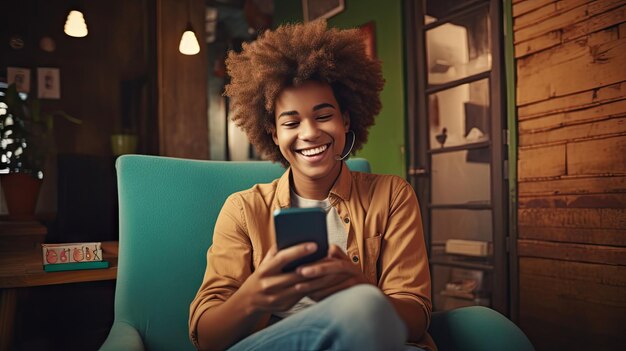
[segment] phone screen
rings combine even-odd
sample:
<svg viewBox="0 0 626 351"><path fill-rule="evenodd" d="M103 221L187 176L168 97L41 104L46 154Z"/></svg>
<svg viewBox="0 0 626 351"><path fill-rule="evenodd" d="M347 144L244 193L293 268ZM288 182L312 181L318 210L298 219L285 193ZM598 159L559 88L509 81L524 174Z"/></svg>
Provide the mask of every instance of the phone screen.
<svg viewBox="0 0 626 351"><path fill-rule="evenodd" d="M302 264L313 262L326 257L328 249L328 240L326 222L326 214L324 210L320 208L286 208L274 211L274 223L277 246L279 250L298 244L306 242L315 242L318 248L316 252L296 260L286 265L283 269L284 272L292 271Z"/></svg>

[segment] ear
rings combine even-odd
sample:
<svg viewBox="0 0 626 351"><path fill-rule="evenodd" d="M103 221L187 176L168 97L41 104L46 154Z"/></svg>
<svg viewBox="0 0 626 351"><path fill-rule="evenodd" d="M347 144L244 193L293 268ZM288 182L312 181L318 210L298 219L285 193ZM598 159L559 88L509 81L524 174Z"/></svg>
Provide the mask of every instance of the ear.
<svg viewBox="0 0 626 351"><path fill-rule="evenodd" d="M350 116L348 111L346 111L342 113L344 128L346 133L349 131L350 127Z"/></svg>
<svg viewBox="0 0 626 351"><path fill-rule="evenodd" d="M273 128L272 133L271 131L273 142L274 140L275 145L279 146L278 140L276 128Z"/></svg>

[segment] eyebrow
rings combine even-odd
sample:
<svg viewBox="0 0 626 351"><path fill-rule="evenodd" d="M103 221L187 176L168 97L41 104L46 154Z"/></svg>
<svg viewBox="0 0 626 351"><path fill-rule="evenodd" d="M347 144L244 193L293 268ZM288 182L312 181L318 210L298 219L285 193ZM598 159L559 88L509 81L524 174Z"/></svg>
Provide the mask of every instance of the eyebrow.
<svg viewBox="0 0 626 351"><path fill-rule="evenodd" d="M317 111L324 108L330 108L335 109L335 108L332 104L328 103L322 103L313 107L312 111ZM298 115L298 112L294 110L290 111L286 111L279 114L278 118L285 116L289 116Z"/></svg>

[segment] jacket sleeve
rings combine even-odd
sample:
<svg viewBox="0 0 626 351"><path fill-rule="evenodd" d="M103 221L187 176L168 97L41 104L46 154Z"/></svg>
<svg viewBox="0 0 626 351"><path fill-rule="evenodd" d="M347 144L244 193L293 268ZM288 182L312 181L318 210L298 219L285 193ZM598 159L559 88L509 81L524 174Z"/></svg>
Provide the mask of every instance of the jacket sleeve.
<svg viewBox="0 0 626 351"><path fill-rule="evenodd" d="M212 244L207 253L207 263L203 281L195 297L190 306L189 327L190 338L197 348L197 325L201 315L207 310L224 302L238 289L252 272L252 246L248 235L242 206L237 194L233 194L227 199L217 219L214 231Z"/></svg>
<svg viewBox="0 0 626 351"><path fill-rule="evenodd" d="M417 198L411 186L403 179L395 177L395 181L392 186L387 225L383 235L382 250L379 259L380 271L379 286L386 295L396 298L416 302L424 311L429 325L432 311L431 296L431 281L420 210Z"/></svg>

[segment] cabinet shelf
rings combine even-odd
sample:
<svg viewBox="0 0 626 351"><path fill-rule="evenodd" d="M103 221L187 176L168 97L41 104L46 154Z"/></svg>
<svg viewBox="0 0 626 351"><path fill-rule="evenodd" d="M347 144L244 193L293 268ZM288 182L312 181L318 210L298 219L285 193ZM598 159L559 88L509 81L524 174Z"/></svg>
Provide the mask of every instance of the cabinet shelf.
<svg viewBox="0 0 626 351"><path fill-rule="evenodd" d="M460 85L467 84L480 80L485 79L490 77L490 72L491 71L487 70L482 72L468 76L462 78L439 84L430 84L428 88L427 87L425 91L428 95L443 91L449 89L453 88Z"/></svg>
<svg viewBox="0 0 626 351"><path fill-rule="evenodd" d="M487 210L492 208L491 204L487 203L465 203L461 204L430 204L427 206L431 209L455 209L476 210Z"/></svg>
<svg viewBox="0 0 626 351"><path fill-rule="evenodd" d="M487 297L478 296L479 303L501 311L508 311L510 291L509 278L509 260L513 254L506 251L506 238L509 227L508 179L502 170L507 168L507 129L506 100L503 94L502 23L501 1L489 0L453 0L443 7L424 0L407 0L405 4L407 59L409 154L409 169L424 171L410 173L412 183L420 202L431 273L433 306L445 311L466 304L476 304L476 299L461 299L440 294L447 284L462 275L484 277L481 288ZM490 243L488 251L455 250L453 246L446 253L445 244L452 239Z"/></svg>
<svg viewBox="0 0 626 351"><path fill-rule="evenodd" d="M486 141L475 142L458 145L447 147L429 149L427 152L430 154L435 154L452 152L476 149L486 148L491 145L491 140L484 140Z"/></svg>
<svg viewBox="0 0 626 351"><path fill-rule="evenodd" d="M449 254L433 252L433 253L429 260L431 265L441 265L460 268L479 270L486 271L493 271L494 268L491 259L488 257L476 257L456 255L449 255Z"/></svg>

